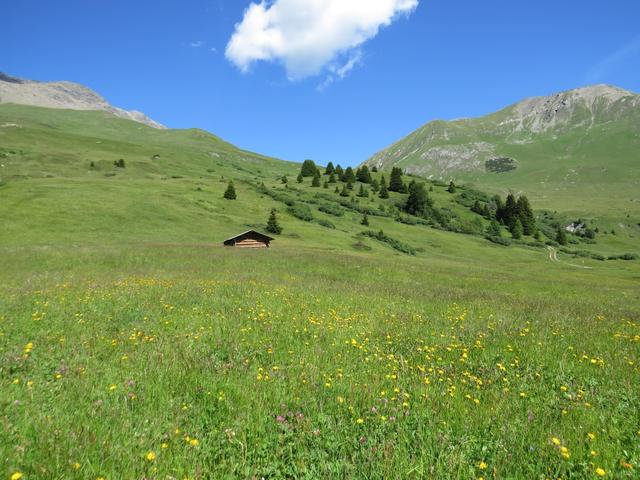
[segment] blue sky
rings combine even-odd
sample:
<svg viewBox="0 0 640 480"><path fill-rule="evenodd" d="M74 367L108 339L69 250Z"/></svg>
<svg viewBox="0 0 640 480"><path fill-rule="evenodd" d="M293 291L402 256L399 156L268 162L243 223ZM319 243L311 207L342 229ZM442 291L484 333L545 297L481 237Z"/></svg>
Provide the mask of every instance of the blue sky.
<svg viewBox="0 0 640 480"><path fill-rule="evenodd" d="M640 93L640 2L633 0L484 0L380 0L380 15L360 15L356 9L337 8L328 21L321 4L340 5L334 0L307 0L314 6L303 19L293 7L304 0L280 0L276 16L273 2L253 7L259 20L269 19L280 36L275 43L266 44L254 22L243 22L249 0L188 0L160 2L121 0L20 0L3 5L3 27L0 31L0 71L37 80L69 80L88 85L119 107L140 110L172 128L200 127L246 149L298 162L308 157L322 163L356 164L430 120L475 116L489 113L528 96L547 94L592 83L611 83ZM226 50L238 23L245 27L230 53ZM299 35L314 32L307 43Z"/></svg>

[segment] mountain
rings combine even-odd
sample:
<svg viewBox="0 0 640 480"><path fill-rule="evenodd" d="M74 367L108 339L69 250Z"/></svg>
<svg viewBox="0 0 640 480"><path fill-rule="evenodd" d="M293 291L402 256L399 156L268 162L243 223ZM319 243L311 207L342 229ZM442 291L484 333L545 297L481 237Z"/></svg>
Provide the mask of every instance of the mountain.
<svg viewBox="0 0 640 480"><path fill-rule="evenodd" d="M92 90L82 85L66 81L50 82L42 82L12 77L0 72L0 103L10 103L59 109L106 111L118 117L135 121L159 129L167 128L151 119L141 112L137 111L128 111L111 105L101 96Z"/></svg>
<svg viewBox="0 0 640 480"><path fill-rule="evenodd" d="M627 208L629 201L640 203L640 95L609 85L597 85L541 97L530 98L492 114L478 118L431 122L367 160L367 165L385 169L398 166L408 172L436 179L472 182L501 191L510 189L523 190L539 199L545 206L580 211L588 199L609 199L619 197L621 208Z"/></svg>

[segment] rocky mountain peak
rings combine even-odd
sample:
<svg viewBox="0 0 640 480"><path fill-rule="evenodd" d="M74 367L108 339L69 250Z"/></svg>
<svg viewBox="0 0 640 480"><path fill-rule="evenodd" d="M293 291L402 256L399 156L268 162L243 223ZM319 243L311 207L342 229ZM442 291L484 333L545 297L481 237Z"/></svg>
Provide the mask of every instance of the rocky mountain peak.
<svg viewBox="0 0 640 480"><path fill-rule="evenodd" d="M93 110L106 111L116 116L145 124L152 127L161 129L167 128L138 111L128 111L111 105L99 94L85 86L75 83L66 81L48 82L42 82L16 78L0 72L0 103L12 103L49 108L79 110Z"/></svg>

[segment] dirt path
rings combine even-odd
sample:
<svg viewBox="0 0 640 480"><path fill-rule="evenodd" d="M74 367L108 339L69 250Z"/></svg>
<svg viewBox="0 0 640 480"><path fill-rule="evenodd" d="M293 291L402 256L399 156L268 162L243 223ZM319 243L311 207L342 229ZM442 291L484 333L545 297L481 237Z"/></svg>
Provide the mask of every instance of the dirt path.
<svg viewBox="0 0 640 480"><path fill-rule="evenodd" d="M561 261L558 257L557 251L554 247L550 246L547 246L549 260L552 262L557 262L565 264L573 267L585 269L593 269L593 267L583 265L579 265Z"/></svg>

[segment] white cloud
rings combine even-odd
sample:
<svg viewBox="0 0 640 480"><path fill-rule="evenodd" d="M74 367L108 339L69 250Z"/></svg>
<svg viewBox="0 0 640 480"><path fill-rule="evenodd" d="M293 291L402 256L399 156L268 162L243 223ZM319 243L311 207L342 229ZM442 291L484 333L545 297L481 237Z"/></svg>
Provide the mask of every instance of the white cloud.
<svg viewBox="0 0 640 480"><path fill-rule="evenodd" d="M190 43L190 47L195 48L199 48L205 45L205 42L200 40L198 41L197 41Z"/></svg>
<svg viewBox="0 0 640 480"><path fill-rule="evenodd" d="M376 36L380 28L391 24L398 15L409 14L417 7L419 0L275 0L269 3L263 0L259 3L252 3L244 13L243 20L238 24L226 48L226 57L246 73L255 61L277 61L284 64L289 79L296 80L318 74L327 66L331 77L341 78L362 60L358 49L364 42Z"/></svg>
<svg viewBox="0 0 640 480"><path fill-rule="evenodd" d="M326 77L317 87L317 91L323 91L337 80L342 79L354 68L362 62L362 50L356 49L351 52L346 60L342 63L333 63L328 65L327 69L329 72Z"/></svg>

